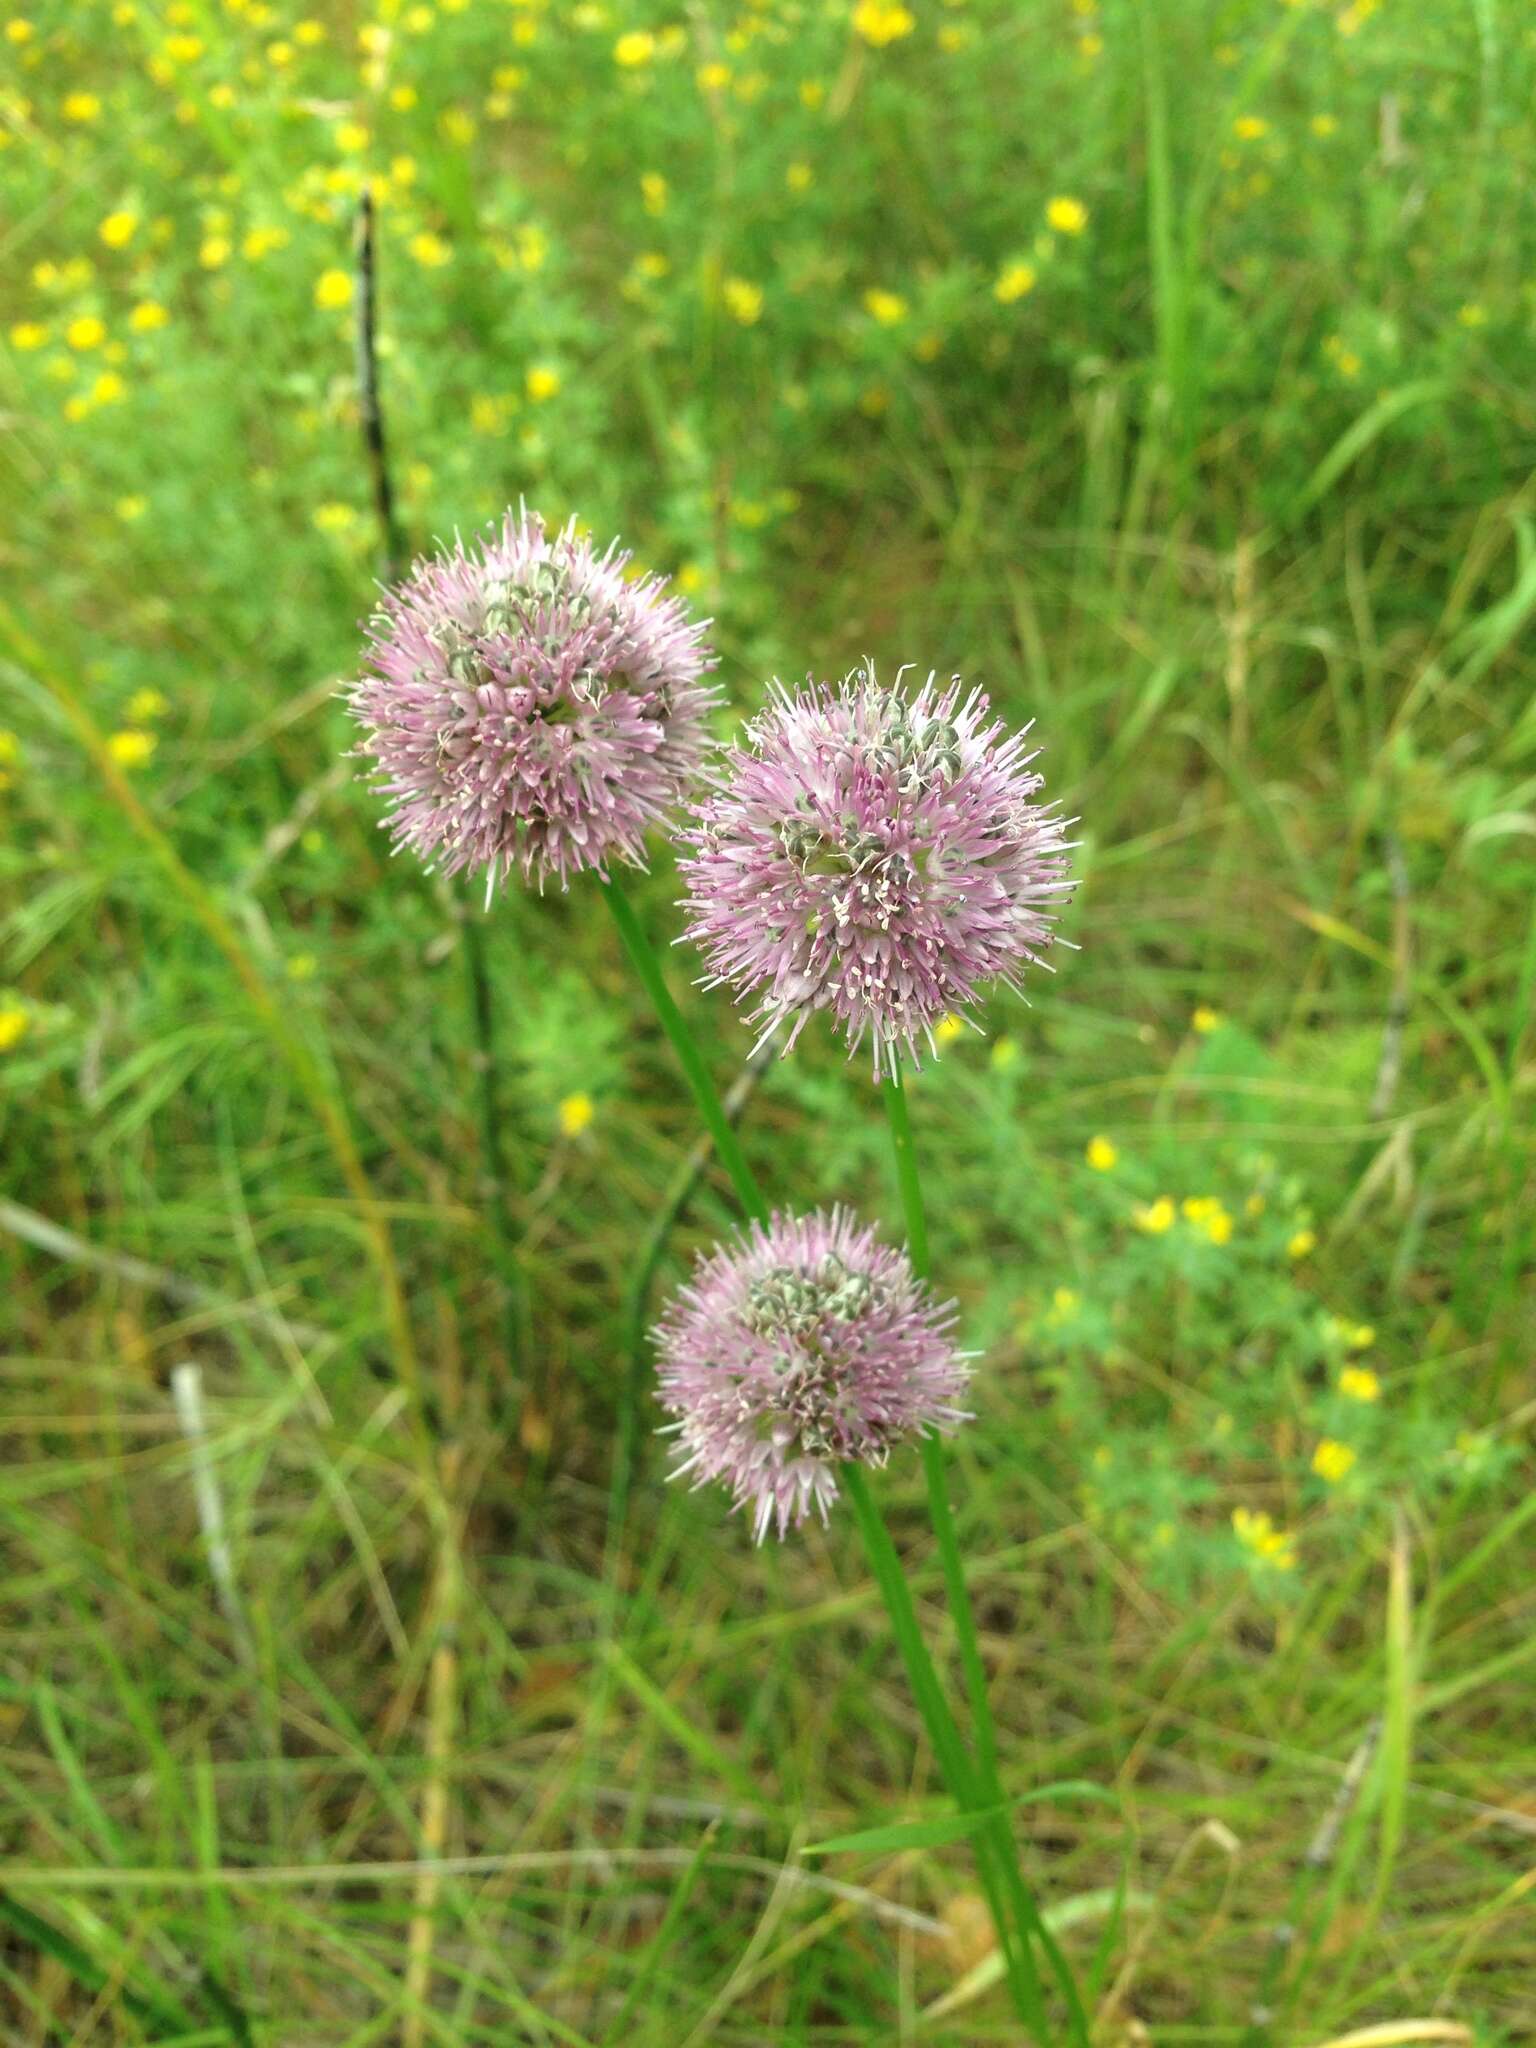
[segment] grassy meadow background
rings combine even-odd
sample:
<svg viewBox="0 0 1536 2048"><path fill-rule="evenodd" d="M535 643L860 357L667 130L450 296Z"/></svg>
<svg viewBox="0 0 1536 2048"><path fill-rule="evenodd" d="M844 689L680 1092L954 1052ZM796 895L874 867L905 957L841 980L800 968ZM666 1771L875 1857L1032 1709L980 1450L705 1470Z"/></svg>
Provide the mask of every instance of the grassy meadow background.
<svg viewBox="0 0 1536 2048"><path fill-rule="evenodd" d="M592 888L496 904L390 861L338 701L383 557L358 430L352 228L365 178L379 200L380 372L402 522L417 547L527 502L625 540L713 617L734 723L773 676L842 675L863 655L983 681L1011 719L1037 717L1050 789L1082 823L1068 950L913 1084L938 1271L981 1361L954 1482L1012 1791L1088 1779L1113 1797L1019 1808L1022 1850L1113 2044L1500 2043L1536 2038L1536 1597L1531 1570L1536 733L1528 627L1536 601L1536 20L1513 0L741 0L450 0L293 8L273 0L26 0L0 24L1 461L0 1250L5 1459L0 1475L0 2036L7 2044L1016 2043L963 1848L804 1857L804 1844L942 1806L849 1518L757 1552L720 1497L667 1487L646 1395L627 1504L621 1460L637 1263L696 1137L671 1064ZM868 1073L814 1027L746 1107L747 1148L773 1197L899 1211ZM942 1638L942 1597L910 1458L881 1481L925 1617ZM671 970L725 1086L751 1041L680 951ZM663 1287L734 1215L708 1173L660 1255ZM476 976L490 988L505 1187L486 1143ZM636 897L660 941L676 931L676 878L663 846ZM522 1328L503 1281L517 1238L532 1300Z"/></svg>

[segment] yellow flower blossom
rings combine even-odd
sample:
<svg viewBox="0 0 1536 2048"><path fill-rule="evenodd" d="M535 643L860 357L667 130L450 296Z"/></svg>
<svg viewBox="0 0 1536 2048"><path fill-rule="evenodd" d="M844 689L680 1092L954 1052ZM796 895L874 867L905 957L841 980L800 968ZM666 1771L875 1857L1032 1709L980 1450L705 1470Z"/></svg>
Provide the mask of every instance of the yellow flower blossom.
<svg viewBox="0 0 1536 2048"><path fill-rule="evenodd" d="M558 1106L557 1115L560 1132L567 1137L577 1137L591 1125L595 1114L595 1107L591 1096L582 1090L563 1097Z"/></svg>
<svg viewBox="0 0 1536 2048"><path fill-rule="evenodd" d="M1071 236L1077 236L1085 233L1089 220L1089 210L1082 201L1072 196L1056 195L1049 200L1046 207L1046 218L1048 225L1053 231Z"/></svg>
<svg viewBox="0 0 1536 2048"><path fill-rule="evenodd" d="M1338 1380L1339 1392L1345 1397L1363 1404L1372 1404L1379 1400L1381 1392L1381 1384L1377 1374L1371 1368L1362 1366L1351 1366L1343 1369Z"/></svg>
<svg viewBox="0 0 1536 2048"><path fill-rule="evenodd" d="M312 19L303 19L296 24L293 31L295 41L305 47L313 47L323 42L326 32L322 22Z"/></svg>
<svg viewBox="0 0 1536 2048"><path fill-rule="evenodd" d="M535 364L530 366L526 374L525 384L529 400L534 403L546 402L556 396L561 388L561 375L555 368L544 364Z"/></svg>
<svg viewBox="0 0 1536 2048"><path fill-rule="evenodd" d="M10 729L0 729L0 766L13 766L19 761L21 754L21 743L17 734Z"/></svg>
<svg viewBox="0 0 1536 2048"><path fill-rule="evenodd" d="M389 96L391 106L397 111L408 112L418 104L419 96L417 89L409 84L398 84L391 88Z"/></svg>
<svg viewBox="0 0 1536 2048"><path fill-rule="evenodd" d="M330 501L316 506L312 514L312 524L321 532L335 534L343 533L353 527L357 519L357 513L353 506L344 502Z"/></svg>
<svg viewBox="0 0 1536 2048"><path fill-rule="evenodd" d="M696 82L700 90L706 93L719 93L729 85L732 75L730 67L718 60L699 67L696 73Z"/></svg>
<svg viewBox="0 0 1536 2048"><path fill-rule="evenodd" d="M811 164L798 160L790 162L786 168L785 183L790 191L800 193L809 190L814 181L814 174Z"/></svg>
<svg viewBox="0 0 1536 2048"><path fill-rule="evenodd" d="M124 524L131 524L142 518L147 510L147 500L140 494L130 494L119 498L114 507L117 516ZM131 699L130 706L130 715L132 715L132 703Z"/></svg>
<svg viewBox="0 0 1536 2048"><path fill-rule="evenodd" d="M368 148L371 137L366 125L352 120L338 123L334 131L334 139L339 150L346 154L360 154Z"/></svg>
<svg viewBox="0 0 1536 2048"><path fill-rule="evenodd" d="M761 316L764 299L762 288L756 284L737 277L727 277L722 287L722 297L726 307L734 319L744 325L754 324Z"/></svg>
<svg viewBox="0 0 1536 2048"><path fill-rule="evenodd" d="M146 725L167 713L170 708L169 702L162 692L152 687L144 687L133 693L126 708L129 720L136 725Z"/></svg>
<svg viewBox="0 0 1536 2048"><path fill-rule="evenodd" d="M1292 1235L1286 1247L1288 1256L1293 1260L1298 1261L1304 1259L1316 1248L1317 1240L1315 1232L1309 1228L1302 1228Z"/></svg>
<svg viewBox="0 0 1536 2048"><path fill-rule="evenodd" d="M169 37L164 46L164 54L171 63L185 66L197 62L204 52L204 44L199 36L183 33Z"/></svg>
<svg viewBox="0 0 1536 2048"><path fill-rule="evenodd" d="M963 1021L953 1014L947 1014L940 1018L934 1028L934 1036L936 1044L942 1047L952 1043L961 1036L965 1028Z"/></svg>
<svg viewBox="0 0 1536 2048"><path fill-rule="evenodd" d="M1219 1012L1210 1006L1202 1004L1196 1008L1191 1018L1191 1027L1198 1035L1210 1035L1220 1028L1224 1020Z"/></svg>
<svg viewBox="0 0 1536 2048"><path fill-rule="evenodd" d="M314 302L321 310L340 310L350 305L354 294L354 280L350 273L339 269L330 269L319 275L314 290Z"/></svg>
<svg viewBox="0 0 1536 2048"><path fill-rule="evenodd" d="M916 26L916 18L900 0L860 0L853 10L852 25L856 33L870 46L878 48L911 34Z"/></svg>
<svg viewBox="0 0 1536 2048"><path fill-rule="evenodd" d="M644 210L649 216L658 217L665 211L669 192L668 182L664 176L654 171L641 174L640 183Z"/></svg>
<svg viewBox="0 0 1536 2048"><path fill-rule="evenodd" d="M164 306L154 301L144 301L135 305L130 312L128 322L131 331L139 333L151 332L164 327L169 321L169 313Z"/></svg>
<svg viewBox="0 0 1536 2048"><path fill-rule="evenodd" d="M99 119L101 112L101 102L95 94L84 91L76 91L68 94L62 102L62 111L65 119L76 124L91 124Z"/></svg>
<svg viewBox="0 0 1536 2048"><path fill-rule="evenodd" d="M113 212L103 219L98 230L101 241L110 248L122 248L132 239L139 225L139 217L131 211L126 209Z"/></svg>
<svg viewBox="0 0 1536 2048"><path fill-rule="evenodd" d="M1012 304L1033 290L1037 281L1037 273L1033 264L1018 259L1003 266L993 286L993 296L1001 304Z"/></svg>
<svg viewBox="0 0 1536 2048"><path fill-rule="evenodd" d="M656 54L656 39L653 33L642 30L634 30L621 35L614 45L613 54L616 63L625 68L638 68L649 64Z"/></svg>
<svg viewBox="0 0 1536 2048"><path fill-rule="evenodd" d="M409 253L418 264L428 268L442 267L452 260L452 248L443 238L429 230L423 230L412 237L408 245Z"/></svg>
<svg viewBox="0 0 1536 2048"><path fill-rule="evenodd" d="M107 750L113 762L122 769L133 769L147 762L155 750L157 743L155 735L144 731L126 729L114 733L107 739Z"/></svg>
<svg viewBox="0 0 1536 2048"><path fill-rule="evenodd" d="M37 321L18 322L10 328L9 337L12 346L20 351L33 351L45 346L49 337L47 327Z"/></svg>
<svg viewBox="0 0 1536 2048"><path fill-rule="evenodd" d="M1160 1196L1151 1205L1138 1205L1133 1212L1133 1221L1136 1227L1148 1235L1163 1235L1173 1226L1176 1216L1175 1205L1169 1196Z"/></svg>
<svg viewBox="0 0 1536 2048"><path fill-rule="evenodd" d="M30 1018L26 1011L13 1005L0 1006L0 1052L10 1051L25 1037L30 1025Z"/></svg>
<svg viewBox="0 0 1536 2048"><path fill-rule="evenodd" d="M866 291L863 296L863 303L866 310L877 323L884 325L898 324L907 317L908 304L905 298L899 294L877 286Z"/></svg>
<svg viewBox="0 0 1536 2048"><path fill-rule="evenodd" d="M127 388L123 379L116 371L103 371L95 380L90 394L93 405L104 405L119 402L125 397Z"/></svg>
<svg viewBox="0 0 1536 2048"><path fill-rule="evenodd" d="M1293 1536L1277 1528L1268 1512L1237 1508L1232 1513L1232 1525L1239 1542L1255 1557L1279 1571L1291 1571L1296 1565L1295 1540Z"/></svg>
<svg viewBox="0 0 1536 2048"><path fill-rule="evenodd" d="M1241 141L1253 141L1261 139L1268 131L1268 122L1262 118L1254 115L1242 115L1233 121L1233 133Z"/></svg>
<svg viewBox="0 0 1536 2048"><path fill-rule="evenodd" d="M204 239L199 250L199 262L205 269L220 269L228 260L232 252L232 244L224 235L211 235Z"/></svg>
<svg viewBox="0 0 1536 2048"><path fill-rule="evenodd" d="M1324 1438L1316 1446L1311 1463L1313 1472L1330 1485L1339 1483L1346 1477L1357 1461L1357 1453L1352 1447L1334 1439Z"/></svg>
<svg viewBox="0 0 1536 2048"><path fill-rule="evenodd" d="M106 338L105 324L97 316L81 316L72 321L66 329L65 338L71 348L84 352L100 347Z"/></svg>
<svg viewBox="0 0 1536 2048"><path fill-rule="evenodd" d="M1118 1149L1110 1139L1101 1135L1095 1135L1088 1143L1085 1154L1086 1162L1091 1169L1097 1172L1111 1172L1119 1161Z"/></svg>
<svg viewBox="0 0 1536 2048"><path fill-rule="evenodd" d="M14 45L20 45L30 40L35 32L34 25L24 17L14 17L6 23L5 31L6 39Z"/></svg>
<svg viewBox="0 0 1536 2048"><path fill-rule="evenodd" d="M1339 123L1333 115L1326 113L1318 113L1311 117L1310 128L1313 135L1324 140L1336 132Z"/></svg>
<svg viewBox="0 0 1536 2048"><path fill-rule="evenodd" d="M242 256L248 261L255 262L263 260L267 254L285 247L290 239L288 229L276 226L258 226L249 230L243 239L241 247Z"/></svg>
<svg viewBox="0 0 1536 2048"><path fill-rule="evenodd" d="M1229 1213L1219 1207L1205 1220L1203 1226L1205 1234L1213 1245L1220 1247L1230 1242L1234 1227L1233 1220Z"/></svg>
<svg viewBox="0 0 1536 2048"><path fill-rule="evenodd" d="M989 1058L991 1066L996 1070L1004 1071L1017 1064L1020 1054L1017 1041L1006 1035L997 1040L992 1048Z"/></svg>

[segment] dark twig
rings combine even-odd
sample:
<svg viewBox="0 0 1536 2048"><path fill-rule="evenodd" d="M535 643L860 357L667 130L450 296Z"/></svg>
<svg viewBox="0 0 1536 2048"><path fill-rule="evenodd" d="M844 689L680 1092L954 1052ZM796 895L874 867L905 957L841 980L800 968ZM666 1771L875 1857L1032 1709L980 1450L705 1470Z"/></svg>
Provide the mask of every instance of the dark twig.
<svg viewBox="0 0 1536 2048"><path fill-rule="evenodd" d="M1286 1916L1273 1926L1264 1970L1240 2048L1262 2048L1269 2042L1275 2017L1274 2000L1284 1967L1297 1941L1302 1919L1320 1880L1332 1862L1345 1823L1357 1799L1380 1738L1382 1722L1373 1719L1349 1759L1328 1808L1311 1839L1295 1881Z"/></svg>
<svg viewBox="0 0 1536 2048"><path fill-rule="evenodd" d="M1393 901L1393 981L1370 1113L1373 1119L1385 1118L1394 1100L1401 1073L1404 1035L1411 1004L1412 956L1411 891L1403 849L1395 830L1384 835L1384 852Z"/></svg>
<svg viewBox="0 0 1536 2048"><path fill-rule="evenodd" d="M502 1291L502 1320L508 1370L516 1382L519 1402L525 1393L524 1362L527 1349L526 1290L509 1198L511 1189L497 1061L494 997L483 936L473 904L455 889L453 899L465 962L474 1042L483 1171L482 1193L489 1213ZM376 356L377 279L375 217L371 187L363 186L354 233L357 274L356 349L360 423L380 529L385 580L393 580L403 569L410 552L395 507Z"/></svg>
<svg viewBox="0 0 1536 2048"><path fill-rule="evenodd" d="M376 347L376 255L375 214L371 186L365 183L359 203L355 232L357 279L356 363L361 428L381 533L385 581L393 581L404 567L407 551L395 507L378 385Z"/></svg>

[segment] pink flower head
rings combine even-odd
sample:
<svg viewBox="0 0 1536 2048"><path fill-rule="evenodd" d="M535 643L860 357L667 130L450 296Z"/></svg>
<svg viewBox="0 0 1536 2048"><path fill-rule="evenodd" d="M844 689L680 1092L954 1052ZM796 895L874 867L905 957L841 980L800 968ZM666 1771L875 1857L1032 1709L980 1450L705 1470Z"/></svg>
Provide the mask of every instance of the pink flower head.
<svg viewBox="0 0 1536 2048"><path fill-rule="evenodd" d="M551 539L536 514L510 512L484 542L421 560L402 584L386 593L367 630L367 673L346 693L350 710L365 732L359 751L377 763L373 780L391 802L386 822L394 839L445 872L484 869L488 896L518 863L527 879L605 869L613 857L643 866L643 839L702 766L710 742L706 724L720 693L702 679L715 662L695 624L657 576L626 582L628 555L612 545L600 556L568 526Z"/></svg>
<svg viewBox="0 0 1536 2048"><path fill-rule="evenodd" d="M914 695L878 683L870 666L837 686L809 684L793 693L776 683L767 708L748 725L719 786L697 803L680 866L692 892L684 901L691 935L708 956L710 983L757 995L763 1042L789 1018L788 1052L811 1011L830 1009L854 1050L869 1035L876 1074L895 1073L901 1049L917 1061L917 1044L946 1013L967 1011L984 983L998 978L1014 988L1026 963L1038 962L1053 936L1052 906L1070 889L1063 820L1032 800L1041 785L1024 733L1008 734L980 690L929 679Z"/></svg>
<svg viewBox="0 0 1536 2048"><path fill-rule="evenodd" d="M696 1485L719 1480L731 1489L734 1507L751 1509L754 1539L760 1542L773 1522L781 1537L815 1508L824 1519L837 1491L836 1467L847 1460L883 1465L893 1442L931 1428L948 1431L968 1417L958 1406L970 1369L953 1347L954 1303L936 1304L902 1252L888 1247L844 1208L802 1216L775 1214L767 1228L754 1221L744 1242L701 1258L692 1280L671 1301L655 1334L660 1356L658 1399L675 1420L678 1462L669 1477L697 1474Z"/></svg>

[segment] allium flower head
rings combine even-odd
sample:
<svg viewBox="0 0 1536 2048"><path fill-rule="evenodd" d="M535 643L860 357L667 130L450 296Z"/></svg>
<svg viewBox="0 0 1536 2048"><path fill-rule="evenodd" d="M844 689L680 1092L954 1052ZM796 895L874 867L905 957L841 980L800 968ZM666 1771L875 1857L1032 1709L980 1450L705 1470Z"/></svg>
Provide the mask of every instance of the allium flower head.
<svg viewBox="0 0 1536 2048"><path fill-rule="evenodd" d="M754 1222L745 1241L702 1258L691 1281L670 1303L655 1333L660 1355L659 1399L674 1421L678 1461L671 1474L727 1484L736 1507L749 1508L757 1542L775 1522L781 1537L814 1509L824 1518L838 1490L836 1468L847 1460L882 1465L893 1443L930 1428L949 1431L967 1416L958 1406L970 1369L953 1347L954 1304L936 1304L903 1253L885 1245L845 1209L803 1215L775 1214L767 1228Z"/></svg>
<svg viewBox="0 0 1536 2048"><path fill-rule="evenodd" d="M511 512L484 542L423 560L383 600L367 629L367 673L347 692L350 711L365 730L359 751L376 762L375 782L392 804L386 821L394 839L445 872L484 869L488 896L515 865L538 882L591 868L603 874L612 858L643 865L643 839L702 765L709 743L707 720L720 695L704 678L714 662L697 625L656 576L626 582L627 555L612 545L600 556L569 527L551 539L537 515Z"/></svg>
<svg viewBox="0 0 1536 2048"><path fill-rule="evenodd" d="M1009 735L980 690L930 679L913 694L880 684L866 667L838 685L774 686L770 701L732 752L721 784L697 803L680 865L692 892L685 901L690 934L708 955L712 982L757 995L764 1040L789 1018L788 1051L811 1011L830 1009L853 1049L870 1037L876 1074L895 1072L903 1049L916 1061L919 1035L933 1045L933 1028L947 1013L968 1011L982 984L997 978L1015 987L1025 964L1038 961L1053 937L1052 907L1070 888L1063 820L1032 800L1041 786L1023 733Z"/></svg>

